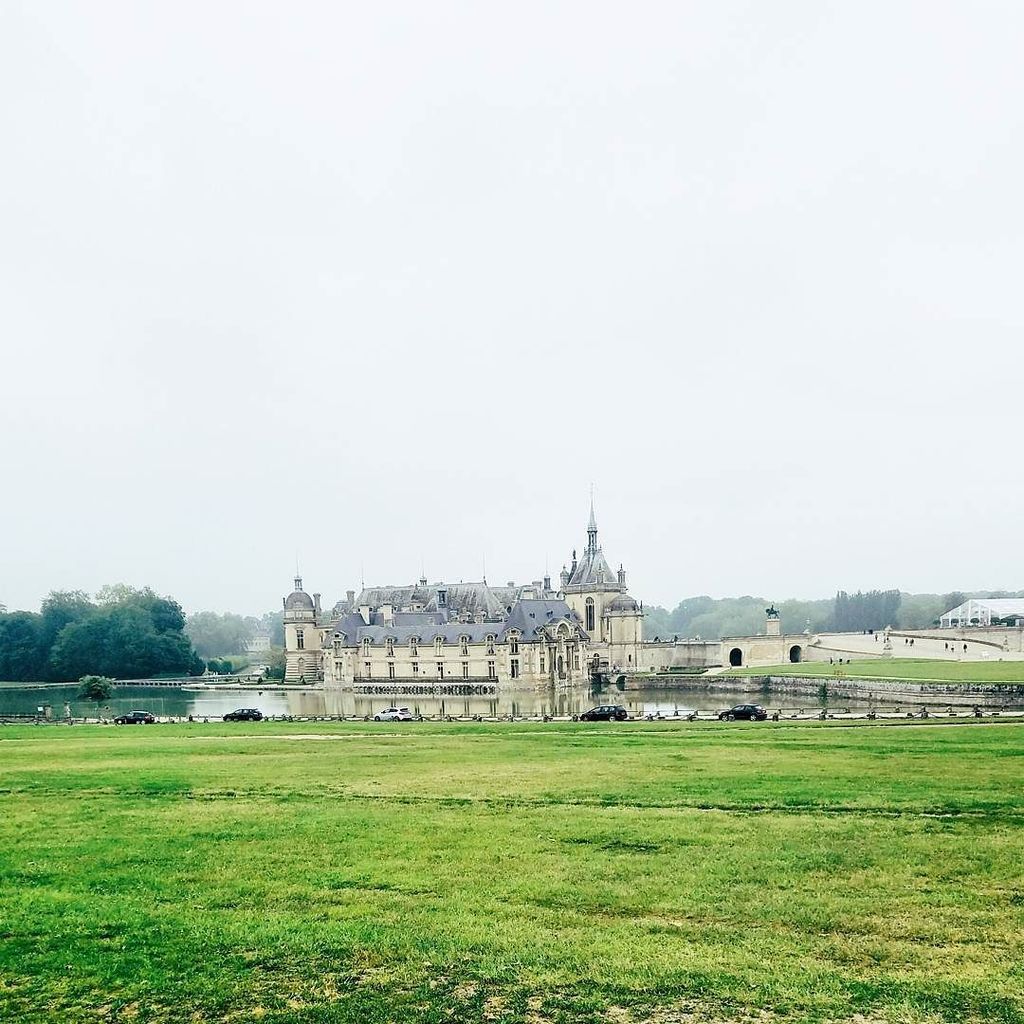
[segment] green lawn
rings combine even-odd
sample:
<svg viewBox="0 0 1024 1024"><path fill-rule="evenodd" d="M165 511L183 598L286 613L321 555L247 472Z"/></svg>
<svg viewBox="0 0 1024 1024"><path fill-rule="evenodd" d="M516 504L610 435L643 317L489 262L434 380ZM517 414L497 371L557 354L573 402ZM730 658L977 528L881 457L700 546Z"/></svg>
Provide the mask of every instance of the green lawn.
<svg viewBox="0 0 1024 1024"><path fill-rule="evenodd" d="M972 1021L1024 1022L1024 725L965 722L959 725L708 724L312 724L0 728L0 1021L46 1021L503 1022L530 1024L821 1021L905 1024Z"/></svg>
<svg viewBox="0 0 1024 1024"><path fill-rule="evenodd" d="M1024 683L1024 661L1002 661L962 662L927 659L894 658L857 660L841 665L831 665L827 662L807 662L752 668L730 669L720 675L731 676L772 675L806 677L839 675L872 679L897 679L979 683Z"/></svg>

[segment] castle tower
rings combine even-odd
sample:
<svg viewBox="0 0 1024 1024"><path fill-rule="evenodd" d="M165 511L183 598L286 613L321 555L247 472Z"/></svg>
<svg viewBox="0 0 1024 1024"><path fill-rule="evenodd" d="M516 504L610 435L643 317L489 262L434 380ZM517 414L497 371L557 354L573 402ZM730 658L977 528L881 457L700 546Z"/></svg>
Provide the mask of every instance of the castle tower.
<svg viewBox="0 0 1024 1024"><path fill-rule="evenodd" d="M598 528L592 494L587 528L587 546L581 557L577 559L574 551L568 579L562 586L566 601L578 614L593 644L607 644L611 642L610 623L606 610L616 597L625 593L624 572L621 577L609 567L598 540Z"/></svg>
<svg viewBox="0 0 1024 1024"><path fill-rule="evenodd" d="M320 594L311 596L304 591L301 576L297 574L294 580L294 590L288 597L283 599L286 665L285 670L285 681L291 683L304 683L315 685L322 677L320 661Z"/></svg>

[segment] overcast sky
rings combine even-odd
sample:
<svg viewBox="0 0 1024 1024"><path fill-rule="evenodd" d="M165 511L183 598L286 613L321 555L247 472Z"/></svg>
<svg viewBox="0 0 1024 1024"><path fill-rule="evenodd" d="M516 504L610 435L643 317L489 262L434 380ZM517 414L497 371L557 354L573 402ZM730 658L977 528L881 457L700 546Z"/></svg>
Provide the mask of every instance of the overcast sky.
<svg viewBox="0 0 1024 1024"><path fill-rule="evenodd" d="M258 612L280 606L298 559L308 588L333 601L360 584L442 579L528 580L557 570L584 538L592 482L605 553L644 601L669 605L690 594L825 597L840 588L1021 588L1024 211L1024 8L1018 3L725 3L127 3L9 1L0 6L0 480L0 603L34 609L47 591L123 581L172 594L187 608Z"/></svg>

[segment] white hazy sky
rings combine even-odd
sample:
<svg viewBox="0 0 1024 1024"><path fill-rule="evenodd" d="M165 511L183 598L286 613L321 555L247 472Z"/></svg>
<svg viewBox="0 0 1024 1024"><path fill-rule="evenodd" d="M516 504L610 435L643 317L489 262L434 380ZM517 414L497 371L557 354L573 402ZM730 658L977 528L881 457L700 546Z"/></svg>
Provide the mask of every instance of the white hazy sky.
<svg viewBox="0 0 1024 1024"><path fill-rule="evenodd" d="M34 608L48 590L124 581L174 595L187 607L257 612L280 606L298 555L307 586L332 601L357 584L445 578L521 581L558 569L584 536L591 481L606 555L627 568L634 595L668 605L687 595L827 596L837 588L1021 588L1024 212L1024 8L1018 2L536 3L5 2L0 9L0 602Z"/></svg>

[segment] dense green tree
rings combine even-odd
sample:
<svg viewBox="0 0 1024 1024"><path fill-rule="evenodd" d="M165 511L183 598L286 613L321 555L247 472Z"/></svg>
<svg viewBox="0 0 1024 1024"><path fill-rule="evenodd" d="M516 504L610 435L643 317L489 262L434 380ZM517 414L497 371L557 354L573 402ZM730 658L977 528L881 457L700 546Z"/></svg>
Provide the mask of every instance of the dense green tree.
<svg viewBox="0 0 1024 1024"><path fill-rule="evenodd" d="M120 678L146 678L161 674L184 674L193 670L196 658L188 638L180 631L166 628L166 606L143 599L139 603L125 602L98 608L92 615L63 629L52 649L50 660L54 674L61 679L73 679L93 673Z"/></svg>
<svg viewBox="0 0 1024 1024"><path fill-rule="evenodd" d="M40 613L42 621L42 642L47 650L52 646L61 630L66 626L74 622L80 621L95 611L96 607L85 592L78 590L72 591L51 591L42 603Z"/></svg>
<svg viewBox="0 0 1024 1024"><path fill-rule="evenodd" d="M0 615L0 680L15 681L45 681L47 677L47 649L43 641L43 620L41 615L28 612L16 612Z"/></svg>
<svg viewBox="0 0 1024 1024"><path fill-rule="evenodd" d="M113 690L113 680L103 676L95 675L85 675L79 681L79 690L78 695L80 699L92 701L97 704L97 710L102 702L109 699Z"/></svg>

